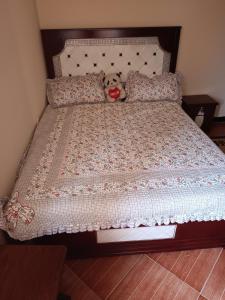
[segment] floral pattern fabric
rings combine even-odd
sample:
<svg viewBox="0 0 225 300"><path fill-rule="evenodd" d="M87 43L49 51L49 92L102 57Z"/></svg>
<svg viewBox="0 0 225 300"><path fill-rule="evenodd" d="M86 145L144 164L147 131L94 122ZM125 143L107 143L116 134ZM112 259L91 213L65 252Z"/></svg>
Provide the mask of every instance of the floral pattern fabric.
<svg viewBox="0 0 225 300"><path fill-rule="evenodd" d="M54 79L47 79L47 95L49 103L54 107L58 107L70 105L74 104L87 103L103 102L105 99L103 84L103 79L104 73L100 72L99 74L93 73L87 74L83 76L63 77L58 78Z"/></svg>
<svg viewBox="0 0 225 300"><path fill-rule="evenodd" d="M157 75L151 78L145 75L138 72L130 71L128 75L126 86L127 101L131 102L134 101L147 101L166 100L170 100L180 102L182 97L182 93L181 89L180 78L177 74L169 73L164 73L161 75Z"/></svg>
<svg viewBox="0 0 225 300"><path fill-rule="evenodd" d="M6 226L7 226L9 230L13 231L16 228L18 220L20 219L22 220L24 224L30 224L34 217L34 213L33 209L27 206L22 205L19 201L19 193L17 192L15 192L12 197L11 199L6 206L4 216L6 220Z"/></svg>
<svg viewBox="0 0 225 300"><path fill-rule="evenodd" d="M132 227L143 225L167 224L175 222L182 223L190 221L213 220L225 219L225 156L217 147L197 126L185 113L177 103L166 101L156 102L106 103L78 105L54 109L48 107L37 129L28 157L18 181L12 198L5 207L4 212L9 229L9 233L12 237L22 240L30 239L38 236L63 232L73 232L111 228ZM20 213L15 221L13 216L15 211ZM23 211L19 205L26 208L25 220Z"/></svg>

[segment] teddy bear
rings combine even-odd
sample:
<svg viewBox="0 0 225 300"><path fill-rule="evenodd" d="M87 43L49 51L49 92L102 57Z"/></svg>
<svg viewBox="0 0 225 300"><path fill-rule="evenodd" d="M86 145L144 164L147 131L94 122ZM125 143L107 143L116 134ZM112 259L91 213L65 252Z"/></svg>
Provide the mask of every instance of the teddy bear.
<svg viewBox="0 0 225 300"><path fill-rule="evenodd" d="M125 90L122 84L120 77L120 73L113 73L106 75L103 79L104 86L107 99L110 102L114 102L119 100L124 101L126 96Z"/></svg>

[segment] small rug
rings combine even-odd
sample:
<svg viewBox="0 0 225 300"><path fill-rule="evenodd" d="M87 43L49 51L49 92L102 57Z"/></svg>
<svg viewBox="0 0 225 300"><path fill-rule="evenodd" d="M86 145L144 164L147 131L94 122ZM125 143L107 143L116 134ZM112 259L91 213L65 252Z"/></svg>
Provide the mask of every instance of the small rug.
<svg viewBox="0 0 225 300"><path fill-rule="evenodd" d="M225 138L216 138L218 139L213 139L213 140L221 150L225 153Z"/></svg>

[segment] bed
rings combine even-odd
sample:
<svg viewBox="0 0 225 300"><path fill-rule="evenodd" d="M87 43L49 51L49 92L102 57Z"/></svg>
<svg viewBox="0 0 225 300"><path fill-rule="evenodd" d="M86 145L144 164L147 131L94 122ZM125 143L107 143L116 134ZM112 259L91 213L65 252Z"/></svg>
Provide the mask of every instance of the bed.
<svg viewBox="0 0 225 300"><path fill-rule="evenodd" d="M86 104L57 108L47 107L35 133L27 158L13 191L12 196L4 209L2 225L12 239L27 243L66 244L69 256L90 256L187 249L221 246L225 246L225 156L185 113L179 104L169 100L167 101L104 103ZM42 38L48 74L49 78L82 74L103 70L107 72L122 72L123 80L131 68L153 76L167 71L175 72L180 32L181 27L154 27L149 28L94 29L74 30L42 30ZM88 58L83 65L84 57Z"/></svg>

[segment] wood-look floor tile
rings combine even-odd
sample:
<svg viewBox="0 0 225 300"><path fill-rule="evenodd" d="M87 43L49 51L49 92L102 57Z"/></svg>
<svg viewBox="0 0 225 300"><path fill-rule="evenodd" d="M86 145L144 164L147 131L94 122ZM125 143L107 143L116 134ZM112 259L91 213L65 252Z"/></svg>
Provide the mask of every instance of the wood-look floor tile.
<svg viewBox="0 0 225 300"><path fill-rule="evenodd" d="M93 289L101 298L105 299L111 292L116 286L125 276L136 263L140 257L139 255L130 255L126 256L121 256L112 266L102 279L95 285Z"/></svg>
<svg viewBox="0 0 225 300"><path fill-rule="evenodd" d="M225 250L223 250L217 262L212 271L208 280L207 280L205 285L201 293L205 298L212 300L218 300L223 294L225 287Z"/></svg>
<svg viewBox="0 0 225 300"><path fill-rule="evenodd" d="M225 290L224 290L220 300L225 300Z"/></svg>
<svg viewBox="0 0 225 300"><path fill-rule="evenodd" d="M225 300L225 251L219 248L201 250L183 251L160 253L150 253L146 255L138 255L120 256L72 260L66 262L62 276L60 291L70 295L72 300L76 299L83 300L116 299L117 300L134 299L141 300L153 298L159 300L169 299L178 300ZM199 293L203 288L200 296Z"/></svg>
<svg viewBox="0 0 225 300"><path fill-rule="evenodd" d="M68 295L70 295L71 299L72 300L78 299L81 300L100 300L100 299L97 294L96 295L92 289L91 289L67 266L66 267L65 265L64 270L62 277L62 282L60 287L60 291Z"/></svg>
<svg viewBox="0 0 225 300"><path fill-rule="evenodd" d="M198 300L199 294L199 292L183 282L180 289L179 290L174 299L175 300Z"/></svg>
<svg viewBox="0 0 225 300"><path fill-rule="evenodd" d="M182 252L175 264L172 268L171 271L173 273L178 277L183 280L184 280L190 271L193 266L201 251L202 250L189 250L185 251L182 251Z"/></svg>
<svg viewBox="0 0 225 300"><path fill-rule="evenodd" d="M171 269L174 265L180 256L182 252L183 251L177 251L173 252L163 252L159 258L158 258L157 262L161 264L161 265L169 270L171 270Z"/></svg>
<svg viewBox="0 0 225 300"><path fill-rule="evenodd" d="M129 299L130 300L141 300L150 299L155 293L160 286L163 280L169 273L170 272L157 263L154 262L150 270L131 295Z"/></svg>
<svg viewBox="0 0 225 300"><path fill-rule="evenodd" d="M200 292L205 282L209 275L209 274L213 267L221 252L221 248L214 248L212 249L202 249L200 254L198 258L190 272L187 277L185 281L186 282L191 286L197 290Z"/></svg>
<svg viewBox="0 0 225 300"><path fill-rule="evenodd" d="M162 254L163 253L160 252L156 253L149 253L146 255L155 261L157 261Z"/></svg>
<svg viewBox="0 0 225 300"><path fill-rule="evenodd" d="M80 259L68 260L66 261L66 265L70 267L78 276L83 276L87 271L88 273L89 268L90 268L96 263L97 259L98 258L87 258L85 259Z"/></svg>
<svg viewBox="0 0 225 300"><path fill-rule="evenodd" d="M178 292L181 285L182 285L182 281L177 277L173 274L169 272L165 279L163 281L159 288L151 299L158 300L174 300L175 297Z"/></svg>
<svg viewBox="0 0 225 300"><path fill-rule="evenodd" d="M101 280L110 269L112 266L119 258L118 256L114 256L112 257L107 257L99 258L96 262L89 270L83 277L82 275L82 280L88 285L92 288Z"/></svg>
<svg viewBox="0 0 225 300"><path fill-rule="evenodd" d="M73 285L74 281L74 273L68 266L64 265L63 271L61 276L60 287L60 291L66 293L70 290Z"/></svg>
<svg viewBox="0 0 225 300"><path fill-rule="evenodd" d="M128 299L134 290L144 277L148 271L150 271L151 268L154 263L151 259L144 255L142 255L138 261L116 288L109 297L109 299L119 300L123 300Z"/></svg>
<svg viewBox="0 0 225 300"><path fill-rule="evenodd" d="M83 300L100 300L100 297L91 289L76 275L74 276L77 276L76 281L74 281L74 284L68 294L71 298L71 300L78 300L76 299Z"/></svg>

